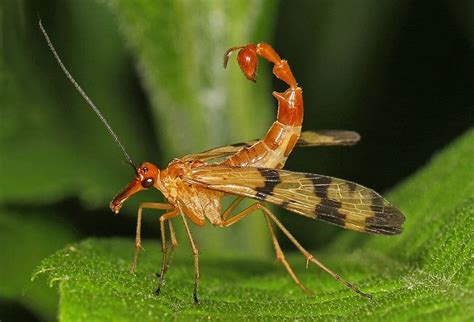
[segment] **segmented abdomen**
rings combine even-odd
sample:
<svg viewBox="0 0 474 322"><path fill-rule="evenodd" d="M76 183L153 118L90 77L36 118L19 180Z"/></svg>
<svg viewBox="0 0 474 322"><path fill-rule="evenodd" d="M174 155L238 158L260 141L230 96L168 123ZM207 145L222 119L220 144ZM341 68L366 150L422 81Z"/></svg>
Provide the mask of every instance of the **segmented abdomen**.
<svg viewBox="0 0 474 322"><path fill-rule="evenodd" d="M274 92L271 94L278 100L278 108L277 119L272 125L263 139L259 141L250 147L244 148L235 154L222 161L223 165L243 167L254 166L252 167L282 168L295 145L300 135L303 118L303 105L302 90L298 85L286 60L282 60L272 47L265 43L260 43L256 45L252 44L245 46L231 48L226 54L225 65L233 51L239 50L238 62L242 70L248 79L255 81L255 73L257 66L257 54L274 64L272 71L275 76L290 86L284 93Z"/></svg>
<svg viewBox="0 0 474 322"><path fill-rule="evenodd" d="M287 158L293 149L301 133L301 126L303 119L303 107L302 90L298 87L288 89L283 93L274 92L273 95L278 101L278 106L277 121L274 122L266 134L264 138L248 148L244 148L235 154L229 157L222 162L223 165L236 166L242 167L247 166L274 168L283 168Z"/></svg>

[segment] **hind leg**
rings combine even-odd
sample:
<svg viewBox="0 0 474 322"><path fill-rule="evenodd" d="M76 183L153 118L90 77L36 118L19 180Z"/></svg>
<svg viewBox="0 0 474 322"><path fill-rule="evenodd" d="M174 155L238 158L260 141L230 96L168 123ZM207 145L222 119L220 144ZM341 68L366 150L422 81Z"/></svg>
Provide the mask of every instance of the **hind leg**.
<svg viewBox="0 0 474 322"><path fill-rule="evenodd" d="M296 247L303 255L306 259L308 263L311 262L313 263L329 274L335 279L358 294L365 297L371 299L372 295L363 292L355 286L347 281L324 265L318 260L310 253L304 248L299 243L296 239L286 228L276 217L272 212L262 205L262 209L265 213L280 229L287 237Z"/></svg>
<svg viewBox="0 0 474 322"><path fill-rule="evenodd" d="M278 241L273 229L270 219L267 214L264 213L265 220L270 231L273 243L276 253L277 260L279 260L285 268L290 276L293 280L304 292L308 294L312 294L312 292L303 285L299 280L293 271L291 267L287 261L281 248Z"/></svg>
<svg viewBox="0 0 474 322"><path fill-rule="evenodd" d="M336 273L331 270L323 264L304 248L301 245L296 239L276 217L270 210L260 203L256 203L247 208L241 212L230 218L221 224L226 227L234 224L242 219L248 215L259 209L263 211L266 217L271 219L303 255L306 259L308 264L310 262L316 265L329 274L335 279L344 285L360 295L370 299L373 297L371 295L363 292L355 286L344 279ZM299 287L301 283L296 282L298 280L291 269L291 267L289 271L287 267L287 269L290 275L297 284ZM278 257L278 250L277 255Z"/></svg>

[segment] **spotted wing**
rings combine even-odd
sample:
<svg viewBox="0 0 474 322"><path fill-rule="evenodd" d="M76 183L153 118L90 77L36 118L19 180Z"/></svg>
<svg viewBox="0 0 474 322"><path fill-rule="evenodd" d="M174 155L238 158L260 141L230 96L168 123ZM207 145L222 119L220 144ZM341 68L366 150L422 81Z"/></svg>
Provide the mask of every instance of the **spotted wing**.
<svg viewBox="0 0 474 322"><path fill-rule="evenodd" d="M300 137L296 145L298 147L326 146L339 145L354 145L360 140L360 136L357 132L340 130L320 130L318 131L308 131L302 132ZM226 146L223 146L198 153L188 155L182 158L183 161L197 160L207 161L228 156L237 152L244 147L249 147L259 140L250 140L252 141L241 142Z"/></svg>
<svg viewBox="0 0 474 322"><path fill-rule="evenodd" d="M247 197L275 204L292 212L331 223L348 229L378 234L393 235L401 233L403 223L405 219L402 213L376 192L355 183L340 179L314 174L293 172L282 170L262 168L240 168L212 165L195 168L186 179L189 183L200 185L209 189Z"/></svg>

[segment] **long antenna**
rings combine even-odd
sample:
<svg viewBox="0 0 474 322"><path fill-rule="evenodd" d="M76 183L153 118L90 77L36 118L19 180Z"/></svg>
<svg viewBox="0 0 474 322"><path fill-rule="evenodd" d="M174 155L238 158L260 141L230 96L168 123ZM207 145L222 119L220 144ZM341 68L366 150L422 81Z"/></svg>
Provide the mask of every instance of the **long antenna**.
<svg viewBox="0 0 474 322"><path fill-rule="evenodd" d="M45 38L48 45L56 60L67 77L85 100L97 115L102 122L105 126L107 130L114 139L117 144L121 149L126 158L128 163L136 169L135 165L119 139L100 111L95 105L85 92L75 80L69 72L63 63L60 57L56 51L46 31L43 26L40 17L39 19L39 26Z"/></svg>

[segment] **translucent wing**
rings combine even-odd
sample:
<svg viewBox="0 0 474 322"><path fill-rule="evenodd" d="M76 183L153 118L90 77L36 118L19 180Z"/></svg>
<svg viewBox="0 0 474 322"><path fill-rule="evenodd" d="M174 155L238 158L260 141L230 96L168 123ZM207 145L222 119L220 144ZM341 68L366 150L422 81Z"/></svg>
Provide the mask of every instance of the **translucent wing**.
<svg viewBox="0 0 474 322"><path fill-rule="evenodd" d="M207 161L228 156L233 154L240 150L240 149L244 147L248 147L257 142L259 140L251 140L253 141L241 142L226 146L222 146L198 153L187 155L180 159L183 161L197 160Z"/></svg>
<svg viewBox="0 0 474 322"><path fill-rule="evenodd" d="M356 144L360 139L360 135L356 132L352 131L338 130L320 130L318 131L308 131L302 132L301 136L297 142L297 146L303 147L318 146L350 145Z"/></svg>
<svg viewBox="0 0 474 322"><path fill-rule="evenodd" d="M308 131L302 132L296 146L303 147L320 146L343 145L353 145L360 140L360 136L357 132L340 130L321 130L317 131ZM211 149L203 152L188 155L182 158L183 161L196 160L208 161L214 159L225 157L235 153L244 147L248 147L257 142L259 140L250 140L252 141L243 142Z"/></svg>
<svg viewBox="0 0 474 322"><path fill-rule="evenodd" d="M262 168L240 168L212 165L194 168L192 173L184 179L189 183L200 185L209 189L247 197L276 204L292 212L331 223L348 229L378 234L393 235L401 233L403 223L405 219L402 213L375 191L349 181L315 174L293 172L282 170Z"/></svg>

